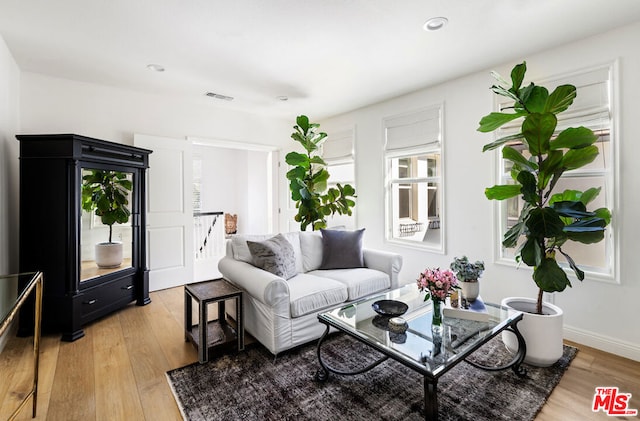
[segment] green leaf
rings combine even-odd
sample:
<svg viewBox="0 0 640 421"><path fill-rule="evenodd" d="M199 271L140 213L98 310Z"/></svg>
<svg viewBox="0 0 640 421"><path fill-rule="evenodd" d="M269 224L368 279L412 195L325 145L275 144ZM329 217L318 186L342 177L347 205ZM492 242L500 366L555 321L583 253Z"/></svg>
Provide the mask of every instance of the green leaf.
<svg viewBox="0 0 640 421"><path fill-rule="evenodd" d="M596 188L590 188L582 193L579 198L580 201L586 205L593 201L599 194L601 190L601 186Z"/></svg>
<svg viewBox="0 0 640 421"><path fill-rule="evenodd" d="M529 231L529 236L551 238L564 234L563 233L564 224L556 211L551 208L548 207L544 208L536 208L531 211L529 217L526 222L526 225Z"/></svg>
<svg viewBox="0 0 640 421"><path fill-rule="evenodd" d="M309 158L307 155L295 152L289 152L285 157L285 161L288 165L293 166L299 166L303 167L307 169L310 167L309 162Z"/></svg>
<svg viewBox="0 0 640 421"><path fill-rule="evenodd" d="M549 141L555 130L557 123L557 119L555 115L548 113L541 114L539 113L534 113L527 116L524 121L522 127L522 132L527 142L531 155L536 155L548 153L549 148Z"/></svg>
<svg viewBox="0 0 640 421"><path fill-rule="evenodd" d="M304 134L308 133L309 127L309 120L307 116L305 115L301 115L296 118L296 124L300 127Z"/></svg>
<svg viewBox="0 0 640 421"><path fill-rule="evenodd" d="M604 239L604 229L600 228L601 229L586 231L571 231L566 233L568 239L577 242L584 244L594 244L599 242Z"/></svg>
<svg viewBox="0 0 640 421"><path fill-rule="evenodd" d="M553 150L562 148L575 149L583 148L591 145L597 141L598 137L590 129L583 127L579 127L577 128L568 128L562 131L555 139L550 142L550 148Z"/></svg>
<svg viewBox="0 0 640 421"><path fill-rule="evenodd" d="M483 150L483 152L487 152L486 151L495 149L503 145L508 142L513 141L519 140L523 139L523 135L520 133L516 134L503 137L494 141L494 142L484 145Z"/></svg>
<svg viewBox="0 0 640 421"><path fill-rule="evenodd" d="M518 92L522 84L526 71L526 61L523 61L522 63L515 66L514 67L511 72L512 88L513 92Z"/></svg>
<svg viewBox="0 0 640 421"><path fill-rule="evenodd" d="M575 86L571 85L561 85L556 88L549 96L546 103L545 108L545 112L549 112L555 114L565 111L571 105L573 101L576 96L576 90Z"/></svg>
<svg viewBox="0 0 640 421"><path fill-rule="evenodd" d="M572 218L576 219L583 218L593 217L595 214L592 212L586 212L586 206L580 201L556 201L549 206L556 211L560 216Z"/></svg>
<svg viewBox="0 0 640 421"><path fill-rule="evenodd" d="M502 245L507 248L511 248L515 247L520 236L524 234L526 227L524 222L520 221L515 224L505 233L503 238Z"/></svg>
<svg viewBox="0 0 640 421"><path fill-rule="evenodd" d="M516 103L519 103L520 100L519 100L518 96L513 93L512 89L508 89L502 86L497 85L493 85L490 89L495 93L499 95L504 96L511 99Z"/></svg>
<svg viewBox="0 0 640 421"><path fill-rule="evenodd" d="M502 200L510 198L516 196L520 194L521 186L515 184L511 185L498 185L485 189L485 196L490 200Z"/></svg>
<svg viewBox="0 0 640 421"><path fill-rule="evenodd" d="M562 165L563 153L560 151L550 151L545 159L541 162L540 166L540 170L538 174L538 184L537 182L538 189L544 189L555 174L557 174L560 169L561 171Z"/></svg>
<svg viewBox="0 0 640 421"><path fill-rule="evenodd" d="M569 279L564 271L553 258L546 257L541 261L540 265L534 268L533 278L538 287L545 292L562 292L567 286L571 286Z"/></svg>
<svg viewBox="0 0 640 421"><path fill-rule="evenodd" d="M309 162L312 164L316 164L325 166L327 165L323 158L319 156L313 156L310 160Z"/></svg>
<svg viewBox="0 0 640 421"><path fill-rule="evenodd" d="M306 175L306 171L303 167L299 166L293 168L286 173L286 178L290 180L300 180L304 179Z"/></svg>
<svg viewBox="0 0 640 421"><path fill-rule="evenodd" d="M571 149L567 151L564 155L563 162L563 167L569 170L580 168L594 161L598 155L599 151L597 147L593 145L578 149Z"/></svg>
<svg viewBox="0 0 640 421"><path fill-rule="evenodd" d="M540 247L540 245L536 239L529 236L526 241L522 247L520 251L520 256L522 260L526 265L531 266L538 266L542 259L543 251Z"/></svg>
<svg viewBox="0 0 640 421"><path fill-rule="evenodd" d="M517 180L521 185L521 191L524 200L532 205L536 205L540 199L537 192L535 175L530 172L526 171L521 171L518 175Z"/></svg>
<svg viewBox="0 0 640 421"><path fill-rule="evenodd" d="M603 219L605 221L606 225L610 224L611 220L611 213L609 209L605 208L599 208L594 211L596 217Z"/></svg>
<svg viewBox="0 0 640 421"><path fill-rule="evenodd" d="M531 162L524 157L519 151L514 148L509 146L505 146L502 150L502 157L507 160L511 161L525 168L526 170L531 172L537 170L538 166L533 162Z"/></svg>
<svg viewBox="0 0 640 421"><path fill-rule="evenodd" d="M480 121L477 131L484 132L490 132L495 130L505 124L516 119L526 115L525 113L513 113L515 114L507 113L493 112L488 115L483 117Z"/></svg>
<svg viewBox="0 0 640 421"><path fill-rule="evenodd" d="M533 85L531 89L527 90L527 96L522 98L522 102L523 102L527 110L531 113L543 113L549 94L547 89L541 86L537 86Z"/></svg>
<svg viewBox="0 0 640 421"><path fill-rule="evenodd" d="M579 269L575 262L569 255L564 252L559 248L558 249L558 250L565 258L576 275L576 276L580 281L584 280L585 274L581 269Z"/></svg>

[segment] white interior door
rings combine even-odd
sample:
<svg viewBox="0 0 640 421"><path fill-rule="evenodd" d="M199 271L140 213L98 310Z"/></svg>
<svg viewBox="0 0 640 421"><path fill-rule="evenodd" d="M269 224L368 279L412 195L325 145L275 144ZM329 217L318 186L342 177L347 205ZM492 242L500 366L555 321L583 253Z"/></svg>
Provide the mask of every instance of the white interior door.
<svg viewBox="0 0 640 421"><path fill-rule="evenodd" d="M134 134L134 145L154 151L149 157L150 166L147 177L147 261L150 272L149 290L153 291L186 284L193 281L193 264L194 260L193 247L192 180L192 147L189 140Z"/></svg>

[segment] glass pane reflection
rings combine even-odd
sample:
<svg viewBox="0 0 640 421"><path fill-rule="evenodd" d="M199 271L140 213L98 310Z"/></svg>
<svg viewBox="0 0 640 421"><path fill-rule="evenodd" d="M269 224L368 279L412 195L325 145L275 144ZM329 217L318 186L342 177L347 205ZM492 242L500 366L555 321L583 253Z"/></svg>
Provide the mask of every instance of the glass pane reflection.
<svg viewBox="0 0 640 421"><path fill-rule="evenodd" d="M84 281L132 266L133 219L131 215L133 180L133 174L119 171L82 168L81 234L80 253L81 258L80 281Z"/></svg>

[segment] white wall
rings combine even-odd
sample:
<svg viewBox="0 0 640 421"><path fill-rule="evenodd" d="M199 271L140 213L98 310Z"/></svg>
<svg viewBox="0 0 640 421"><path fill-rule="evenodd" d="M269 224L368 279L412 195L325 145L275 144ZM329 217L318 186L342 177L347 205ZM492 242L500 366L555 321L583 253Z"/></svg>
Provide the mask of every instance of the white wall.
<svg viewBox="0 0 640 421"><path fill-rule="evenodd" d="M19 124L19 83L20 77L19 70L2 37L0 37L0 275L17 272L18 240L17 221L18 207L18 162L16 158L18 154L18 143L14 136ZM4 281L0 281L0 316L5 314L15 293L15 286ZM5 342L4 337L0 337L0 351Z"/></svg>
<svg viewBox="0 0 640 421"><path fill-rule="evenodd" d="M132 145L134 133L138 133L177 138L192 137L220 139L268 145L287 145L288 121L220 108L215 105L195 104L176 97L157 96L104 86L56 78L23 71L21 79L21 133L73 133Z"/></svg>
<svg viewBox="0 0 640 421"><path fill-rule="evenodd" d="M538 80L618 60L620 71L619 109L620 187L620 207L614 214L615 227L619 228L621 269L617 275L618 285L587 279L582 283L576 280L573 288L554 296L555 303L565 310L565 338L640 360L640 330L635 326L639 316L640 278L635 264L640 223L634 216L640 214L640 179L634 169L640 150L640 131L636 121L640 111L638 97L640 93L640 53L635 42L640 38L640 23L541 53L530 55L512 63L498 64L494 68L322 121L323 130L356 125L356 160L358 187L358 226L366 227L365 244L371 247L381 247L401 253L405 257L401 278L405 282L413 282L424 267L447 267L454 256L464 255L485 261L487 269L481 282L481 294L488 301L498 302L505 296L535 296L536 291L529 268L517 268L494 264L493 246L498 239L494 238L494 203L484 198L484 188L495 184L494 173L495 154L482 152L482 146L492 140L492 136L476 132L480 118L493 110L493 98L489 88L494 83L488 72L495 69L507 78L513 65L525 59L529 67L528 80ZM387 244L384 240L384 216L383 141L382 118L434 104L444 102L444 148L446 249L443 255Z"/></svg>
<svg viewBox="0 0 640 421"><path fill-rule="evenodd" d="M238 233L269 233L272 226L269 221L273 215L272 202L269 197L269 185L272 181L270 177L271 171L271 152L263 151L244 150L232 148L201 145L195 145L193 153L202 156L202 185L201 196L203 212L210 212L219 211L238 215Z"/></svg>

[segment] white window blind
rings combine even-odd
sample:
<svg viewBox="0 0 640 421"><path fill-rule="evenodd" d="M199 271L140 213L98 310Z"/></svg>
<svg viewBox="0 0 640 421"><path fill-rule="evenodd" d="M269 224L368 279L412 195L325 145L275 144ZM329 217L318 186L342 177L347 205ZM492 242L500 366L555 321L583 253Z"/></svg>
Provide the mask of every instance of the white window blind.
<svg viewBox="0 0 640 421"><path fill-rule="evenodd" d="M354 156L353 150L354 136L354 129L329 134L322 146L322 158L328 163L335 163L348 160L353 160Z"/></svg>
<svg viewBox="0 0 640 421"><path fill-rule="evenodd" d="M595 131L609 129L611 125L610 91L609 87L610 75L610 67L603 67L581 73L554 79L540 84L549 89L550 93L559 85L570 84L576 87L576 97L568 110L558 115L557 131L561 131L569 127L583 126ZM518 120L502 127L500 131L500 136L504 136L517 133L521 128L522 120ZM501 110L513 104L505 98L498 104Z"/></svg>
<svg viewBox="0 0 640 421"><path fill-rule="evenodd" d="M386 140L385 147L385 151L398 151L441 142L441 106L429 108L421 110L400 116L388 118L384 120L385 136Z"/></svg>

